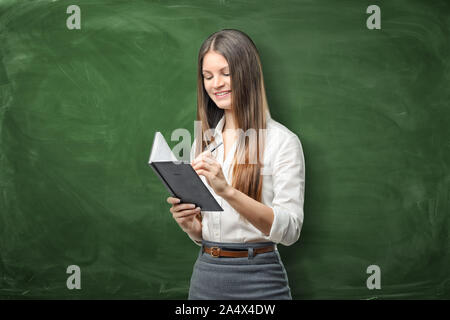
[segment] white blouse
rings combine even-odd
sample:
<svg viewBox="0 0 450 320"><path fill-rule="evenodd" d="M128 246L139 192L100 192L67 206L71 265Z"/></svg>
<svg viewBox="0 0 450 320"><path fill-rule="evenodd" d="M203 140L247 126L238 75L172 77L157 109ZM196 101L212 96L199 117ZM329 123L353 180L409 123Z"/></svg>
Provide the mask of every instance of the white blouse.
<svg viewBox="0 0 450 320"><path fill-rule="evenodd" d="M267 121L264 154L264 161L262 193L262 203L272 208L274 213L274 220L268 237L249 222L246 218L241 215L209 186L205 177L201 176L202 180L224 211L218 212L202 211L202 236L204 240L216 242L234 243L263 242L269 241L289 246L296 242L299 238L304 216L305 162L301 143L297 135L276 121L268 117ZM230 186L232 179L232 164L237 143L235 142L227 155L224 163L224 149L222 145L213 152L217 161L221 164L224 176ZM215 128L214 137L217 144L222 142L222 132L225 120L223 116ZM195 141L191 151L191 162L194 158ZM191 238L197 245L202 244Z"/></svg>

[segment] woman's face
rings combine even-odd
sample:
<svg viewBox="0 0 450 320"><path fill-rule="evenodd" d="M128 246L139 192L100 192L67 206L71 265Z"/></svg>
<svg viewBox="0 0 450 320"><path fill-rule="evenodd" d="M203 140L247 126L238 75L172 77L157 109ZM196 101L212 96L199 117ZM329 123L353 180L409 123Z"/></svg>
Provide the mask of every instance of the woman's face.
<svg viewBox="0 0 450 320"><path fill-rule="evenodd" d="M222 109L231 109L231 82L229 66L225 57L218 53L213 51L210 51L204 56L202 69L203 79L205 90L218 107Z"/></svg>

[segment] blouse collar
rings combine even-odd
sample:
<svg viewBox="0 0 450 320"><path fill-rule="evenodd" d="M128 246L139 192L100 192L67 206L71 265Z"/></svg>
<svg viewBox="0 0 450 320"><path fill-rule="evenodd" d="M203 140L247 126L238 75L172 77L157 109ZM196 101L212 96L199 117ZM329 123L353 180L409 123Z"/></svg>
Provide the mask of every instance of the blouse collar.
<svg viewBox="0 0 450 320"><path fill-rule="evenodd" d="M222 136L222 133L225 122L225 115L223 115L217 124L215 128L213 136L215 137L213 138L217 138L218 136ZM267 110L266 113L266 123L270 118L271 120L271 116L269 112Z"/></svg>

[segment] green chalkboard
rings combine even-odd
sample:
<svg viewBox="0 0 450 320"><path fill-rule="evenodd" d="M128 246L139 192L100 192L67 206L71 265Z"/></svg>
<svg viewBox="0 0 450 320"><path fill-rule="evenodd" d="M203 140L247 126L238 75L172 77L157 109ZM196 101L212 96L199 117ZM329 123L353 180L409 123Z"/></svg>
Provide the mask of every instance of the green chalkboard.
<svg viewBox="0 0 450 320"><path fill-rule="evenodd" d="M154 131L161 131L172 147L178 142L169 139L176 128L192 130L196 112L196 68L198 49L209 34L224 28L240 29L252 38L260 51L271 116L296 133L302 141L306 162L305 218L300 240L290 247L279 246L294 299L418 299L450 299L450 42L450 2L442 1L278 1L254 0L147 1L127 0L27 1L12 0L0 2L0 299L98 299L187 299L190 275L199 249L176 224L165 201L167 193L147 164ZM69 265L79 265L81 272L81 289L69 290L66 284ZM381 29L368 29L366 8L373 4L380 6ZM367 267L377 265L381 272L381 289L367 288ZM80 29L69 29L67 8L74 3L81 9Z"/></svg>

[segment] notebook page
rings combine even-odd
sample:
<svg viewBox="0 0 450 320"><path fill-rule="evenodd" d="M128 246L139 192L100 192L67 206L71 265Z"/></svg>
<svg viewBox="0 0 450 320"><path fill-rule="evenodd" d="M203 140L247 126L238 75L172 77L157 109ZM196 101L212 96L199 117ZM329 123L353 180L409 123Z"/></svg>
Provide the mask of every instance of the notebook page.
<svg viewBox="0 0 450 320"><path fill-rule="evenodd" d="M155 135L152 147L150 156L149 163L155 162L166 161L178 161L178 160L172 152L166 141L163 136L160 132L156 132Z"/></svg>

